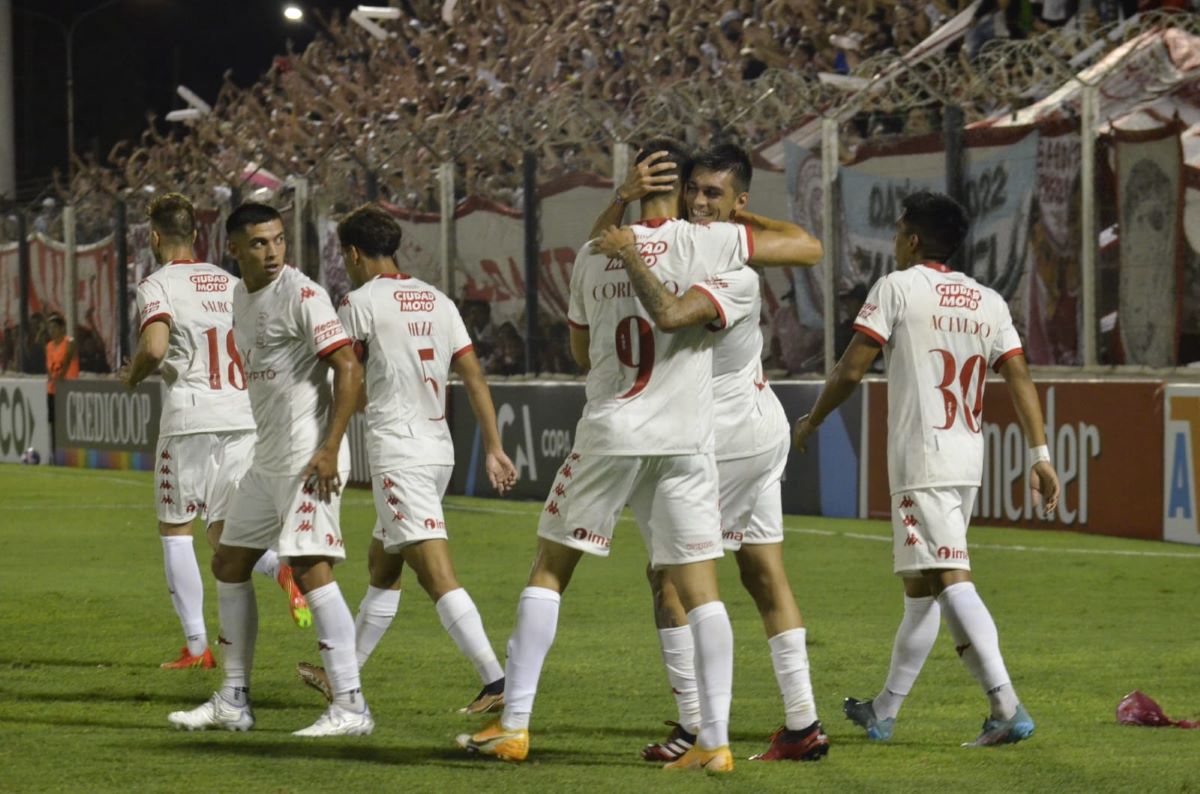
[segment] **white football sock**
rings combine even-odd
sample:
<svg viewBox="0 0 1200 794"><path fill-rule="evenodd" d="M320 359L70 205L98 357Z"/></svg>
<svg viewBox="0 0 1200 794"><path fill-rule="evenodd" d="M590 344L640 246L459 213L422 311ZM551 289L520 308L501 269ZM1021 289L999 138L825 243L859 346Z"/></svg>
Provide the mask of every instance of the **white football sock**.
<svg viewBox="0 0 1200 794"><path fill-rule="evenodd" d="M884 688L873 701L873 708L877 719L895 718L919 675L938 635L941 619L941 609L937 600L933 596L914 598L904 595L904 615L895 636L888 676Z"/></svg>
<svg viewBox="0 0 1200 794"><path fill-rule="evenodd" d="M222 651L225 676L220 693L228 702L238 705L246 704L254 655L258 623L258 616L255 591L252 582L248 581L239 583L217 582L218 602L221 630L219 641Z"/></svg>
<svg viewBox="0 0 1200 794"><path fill-rule="evenodd" d="M401 590L383 589L368 585L367 592L360 604L355 621L357 662L360 670L366 663L396 615L401 596Z"/></svg>
<svg viewBox="0 0 1200 794"><path fill-rule="evenodd" d="M268 549L262 555L255 564L253 570L254 572L268 577L273 581L277 581L280 562L278 555L273 549Z"/></svg>
<svg viewBox="0 0 1200 794"><path fill-rule="evenodd" d="M481 618L475 604L465 589L461 587L445 594L436 602L435 606L442 624L460 650L474 666L484 685L500 680L504 674L484 629Z"/></svg>
<svg viewBox="0 0 1200 794"><path fill-rule="evenodd" d="M314 627L318 638L318 646L334 697L334 704L355 711L362 711L366 704L362 701L359 668L355 651L355 639L354 620L336 582L332 582L305 593L312 614Z"/></svg>
<svg viewBox="0 0 1200 794"><path fill-rule="evenodd" d="M160 536L162 543L166 579L174 608L180 620L187 643L188 651L192 656L201 655L208 646L203 611L203 584L194 549L193 539L190 535L182 536Z"/></svg>
<svg viewBox="0 0 1200 794"><path fill-rule="evenodd" d="M697 734L700 722L700 703L695 671L695 648L691 628L686 626L658 629L663 661L678 710L678 722L688 733Z"/></svg>
<svg viewBox="0 0 1200 794"><path fill-rule="evenodd" d="M687 615L695 647L695 666L698 685L701 715L701 724L696 743L704 749L714 749L728 744L728 728L732 690L733 664L733 635L730 621L723 602L713 601L694 608Z"/></svg>
<svg viewBox="0 0 1200 794"><path fill-rule="evenodd" d="M783 699L786 719L785 726L788 730L796 731L806 729L818 719L811 682L809 661L806 646L806 628L796 628L778 634L768 640L775 674Z"/></svg>
<svg viewBox="0 0 1200 794"><path fill-rule="evenodd" d="M992 716L1003 720L1012 719L1019 703L1000 652L997 628L989 612L979 596L972 582L960 582L945 588L939 598L944 618L954 640L959 656L986 693L992 709Z"/></svg>
<svg viewBox="0 0 1200 794"><path fill-rule="evenodd" d="M508 730L528 728L542 666L555 638L561 598L560 594L550 589L528 586L522 592L519 599L515 627L507 645L505 708L501 718L501 725Z"/></svg>

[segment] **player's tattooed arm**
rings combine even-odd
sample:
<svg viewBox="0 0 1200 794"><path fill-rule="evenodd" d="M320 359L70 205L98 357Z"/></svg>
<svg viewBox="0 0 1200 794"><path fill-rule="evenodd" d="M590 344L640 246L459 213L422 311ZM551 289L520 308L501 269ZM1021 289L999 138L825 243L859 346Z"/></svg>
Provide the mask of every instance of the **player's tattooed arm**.
<svg viewBox="0 0 1200 794"><path fill-rule="evenodd" d="M627 227L609 227L595 244L596 250L622 262L635 292L643 306L660 329L670 332L692 326L706 324L719 319L719 314L711 298L703 292L694 288L687 290L683 296L676 296L653 274L638 250L632 230Z"/></svg>

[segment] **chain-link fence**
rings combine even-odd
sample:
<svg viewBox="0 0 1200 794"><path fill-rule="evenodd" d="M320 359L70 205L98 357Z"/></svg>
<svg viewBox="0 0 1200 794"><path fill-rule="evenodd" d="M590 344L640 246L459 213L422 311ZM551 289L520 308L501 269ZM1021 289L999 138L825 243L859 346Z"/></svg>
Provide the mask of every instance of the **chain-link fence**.
<svg viewBox="0 0 1200 794"><path fill-rule="evenodd" d="M1085 20L1021 40L985 41L968 10L904 55L884 54L861 61L843 76L769 68L752 80L686 79L666 85L610 85L603 100L572 83L519 100L509 88L448 102L443 113L417 112L417 101L379 106L371 91L396 64L392 47L340 27L248 90L227 84L210 113L193 122L186 134L163 137L151 128L136 145L117 147L104 167L88 164L51 205L24 206L7 214L0 243L6 367L37 368L36 355L6 351L37 346L39 318L54 310L69 315L78 336L90 329L103 341L105 367L114 368L132 341L127 309L134 284L151 269L143 205L158 191L184 191L203 209L199 254L215 262L224 259L223 218L237 202L261 198L282 207L291 233L291 259L338 295L349 289L333 231L337 217L365 200L381 201L405 226L401 266L459 299L492 373L571 373L563 321L570 264L640 142L656 134L672 134L697 147L733 140L755 153L750 209L799 223L823 239L827 257L817 268L772 270L764 275L764 325L770 336L768 367L794 374L824 371L836 360L867 287L891 267L891 230L901 196L922 187L944 190L961 199L973 218L972 238L954 264L1001 292L1010 303L1032 362L1039 365L1173 367L1200 359L1200 242L1187 218L1200 204L1200 163L1189 144L1200 121L1200 22L1190 14L1144 14L1108 27L1089 29Z"/></svg>

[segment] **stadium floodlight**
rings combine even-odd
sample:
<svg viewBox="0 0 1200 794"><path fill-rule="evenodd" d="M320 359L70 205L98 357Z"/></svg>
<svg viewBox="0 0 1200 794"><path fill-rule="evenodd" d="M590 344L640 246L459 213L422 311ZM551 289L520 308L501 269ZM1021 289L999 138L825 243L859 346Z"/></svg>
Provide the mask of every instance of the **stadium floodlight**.
<svg viewBox="0 0 1200 794"><path fill-rule="evenodd" d="M859 91L867 87L871 82L869 79L840 74L839 73L819 72L818 79L821 84L828 85L839 90L850 92Z"/></svg>
<svg viewBox="0 0 1200 794"><path fill-rule="evenodd" d="M401 12L400 8L361 5L357 7L356 12L363 17L374 20L396 20L400 18Z"/></svg>
<svg viewBox="0 0 1200 794"><path fill-rule="evenodd" d="M165 117L166 121L173 122L180 122L195 121L201 119L205 114L201 111L195 108L188 108L168 112Z"/></svg>
<svg viewBox="0 0 1200 794"><path fill-rule="evenodd" d="M390 33L377 24L365 15L360 10L356 10L351 12L349 16L350 20L358 25L368 32L372 37L382 41L388 40Z"/></svg>
<svg viewBox="0 0 1200 794"><path fill-rule="evenodd" d="M177 94L188 103L189 106L204 115L211 113L212 107L187 87L180 84L177 88Z"/></svg>
<svg viewBox="0 0 1200 794"><path fill-rule="evenodd" d="M283 12L284 17L289 21L294 22L300 22L304 17L304 10L297 5L293 4L289 4L284 7Z"/></svg>

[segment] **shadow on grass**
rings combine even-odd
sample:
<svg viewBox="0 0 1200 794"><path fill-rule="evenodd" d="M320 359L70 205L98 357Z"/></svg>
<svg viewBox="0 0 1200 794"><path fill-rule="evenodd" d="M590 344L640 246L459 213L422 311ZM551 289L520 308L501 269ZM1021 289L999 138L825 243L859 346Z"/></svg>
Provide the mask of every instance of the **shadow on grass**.
<svg viewBox="0 0 1200 794"><path fill-rule="evenodd" d="M521 765L511 765L493 758L472 755L451 745L391 747L353 743L359 741L352 738L344 741L339 739L315 740L296 739L289 736L281 741L265 741L240 737L226 739L202 738L184 742L159 742L156 749L171 753L185 750L189 753L199 752L253 758L294 758L298 760L354 761L389 766L444 766L462 770L508 768ZM534 766L545 763L563 767L622 767L639 766L636 762L613 757L549 748L537 749L525 765ZM138 747L149 749L152 745L140 742Z"/></svg>
<svg viewBox="0 0 1200 794"><path fill-rule="evenodd" d="M42 691L21 691L0 687L0 696L7 699L49 703L126 703L132 705L142 703L160 703L177 708L183 708L185 703L177 694L139 691L135 692L116 692L108 690L46 692Z"/></svg>
<svg viewBox="0 0 1200 794"><path fill-rule="evenodd" d="M0 657L0 667L7 667L20 670L34 669L38 667L75 667L89 669L115 668L122 667L140 667L144 665L127 665L109 660L88 659L84 660L76 659L24 659Z"/></svg>

